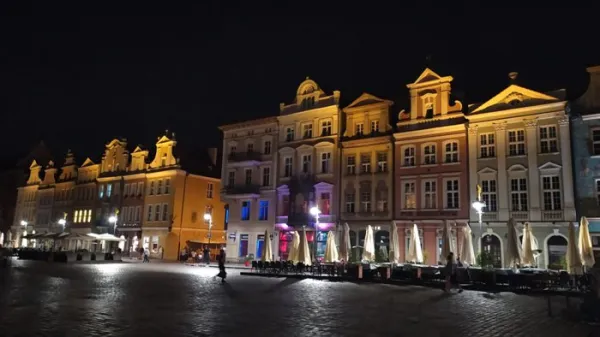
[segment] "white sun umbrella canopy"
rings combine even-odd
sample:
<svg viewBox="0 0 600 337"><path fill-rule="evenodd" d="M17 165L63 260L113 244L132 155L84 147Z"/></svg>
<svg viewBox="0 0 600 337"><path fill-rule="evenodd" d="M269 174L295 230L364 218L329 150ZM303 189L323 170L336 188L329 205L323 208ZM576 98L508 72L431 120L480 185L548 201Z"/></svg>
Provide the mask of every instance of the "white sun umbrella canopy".
<svg viewBox="0 0 600 337"><path fill-rule="evenodd" d="M512 267L515 267L519 264L521 264L521 257L520 244L519 246L517 231L515 222L513 218L509 218L507 225L508 234L507 235L507 264Z"/></svg>
<svg viewBox="0 0 600 337"><path fill-rule="evenodd" d="M586 268L591 268L595 265L595 260L593 248L591 238L589 231L589 222L585 216L582 216L580 221L579 234L579 238L578 242L582 263Z"/></svg>
<svg viewBox="0 0 600 337"><path fill-rule="evenodd" d="M339 259L348 262L350 258L351 243L350 240L350 230L349 225L345 222L343 229L342 238L341 236L339 251Z"/></svg>
<svg viewBox="0 0 600 337"><path fill-rule="evenodd" d="M423 261L423 254L421 244L420 237L417 225L414 223L410 238L409 246L406 258L407 262L421 263L425 261Z"/></svg>
<svg viewBox="0 0 600 337"><path fill-rule="evenodd" d="M538 249L533 236L530 224L526 222L523 229L522 246L522 261L523 265L531 266L535 265L535 260L534 251Z"/></svg>
<svg viewBox="0 0 600 337"><path fill-rule="evenodd" d="M291 241L291 246L288 257L288 261L294 262L295 263L299 262L299 258L298 260L299 254L300 236L297 230L293 234L292 243Z"/></svg>
<svg viewBox="0 0 600 337"><path fill-rule="evenodd" d="M368 225L366 231L364 243L363 258L364 261L374 261L375 259L375 249L374 236L373 229L371 225Z"/></svg>
<svg viewBox="0 0 600 337"><path fill-rule="evenodd" d="M455 250L453 246L453 241L451 236L451 232L448 224L444 224L444 226L442 234L442 247L441 252L440 261L446 261L446 260L448 256L452 251L455 255L454 259L455 257L456 259L456 254Z"/></svg>
<svg viewBox="0 0 600 337"><path fill-rule="evenodd" d="M463 233L463 241L461 249L460 257L462 262L468 265L476 265L476 260L474 251L472 235L472 230L468 224L462 229Z"/></svg>
<svg viewBox="0 0 600 337"><path fill-rule="evenodd" d="M2 232L0 232L0 245L4 245L4 233Z"/></svg>
<svg viewBox="0 0 600 337"><path fill-rule="evenodd" d="M325 262L329 263L338 261L338 251L335 242L335 235L333 231L329 231L327 237L326 247L325 252L325 256L324 258Z"/></svg>
<svg viewBox="0 0 600 337"><path fill-rule="evenodd" d="M270 237L268 231L266 230L265 232L263 246L261 250L261 261L264 262L271 262L272 260L272 246Z"/></svg>
<svg viewBox="0 0 600 337"><path fill-rule="evenodd" d="M300 240L298 252L298 262L308 266L313 264L312 263L311 256L307 239L306 235L306 231L304 228L300 237Z"/></svg>
<svg viewBox="0 0 600 337"><path fill-rule="evenodd" d="M395 263L397 263L396 264L400 262L400 243L399 239L398 230L396 223L394 222L392 225L392 232L390 238L390 253L389 258L390 262Z"/></svg>
<svg viewBox="0 0 600 337"><path fill-rule="evenodd" d="M579 275L583 274L583 266L581 258L580 252L577 246L577 237L576 237L574 224L570 221L568 229L568 234L567 257L566 255L567 263L567 270L570 274Z"/></svg>

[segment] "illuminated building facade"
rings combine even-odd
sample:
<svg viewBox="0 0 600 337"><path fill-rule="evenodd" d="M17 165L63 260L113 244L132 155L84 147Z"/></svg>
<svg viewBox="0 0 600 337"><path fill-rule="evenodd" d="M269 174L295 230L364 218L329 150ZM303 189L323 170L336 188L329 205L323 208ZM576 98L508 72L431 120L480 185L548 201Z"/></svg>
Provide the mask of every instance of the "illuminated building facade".
<svg viewBox="0 0 600 337"><path fill-rule="evenodd" d="M506 265L504 254L507 235L507 221L512 217L518 224L519 231L523 222L530 222L535 240L542 251L538 259L538 265L543 268L558 263L565 257L567 244L567 225L576 220L571 155L571 138L568 117L565 112L565 90L541 93L516 84L517 73L510 73L511 85L484 103L469 105L469 164L468 168L470 187L469 201L475 201L477 196L475 187L478 183L482 188L482 197L487 206L484 210L482 228L478 222L478 216L472 209L469 220L474 233L474 245L476 252L484 249L494 254L496 267Z"/></svg>
<svg viewBox="0 0 600 337"><path fill-rule="evenodd" d="M341 139L342 153L340 196L342 203L340 211L340 223L349 223L351 246L364 246L367 225L371 225L374 229L376 249L382 260L389 254L389 242L393 212L393 147L392 138L393 130L389 122L389 111L393 102L364 93L348 106L343 109L345 120L345 131ZM360 259L359 250L353 250L354 259Z"/></svg>
<svg viewBox="0 0 600 337"><path fill-rule="evenodd" d="M277 169L277 208L276 231L279 235L279 241L276 250L282 259L286 259L290 248L293 231L306 228L310 248L313 255L324 256L328 230L335 230L339 212L338 188L339 184L339 134L341 119L341 113L339 105L340 91L334 91L332 95L328 95L312 80L308 78L298 86L294 102L288 104L280 103ZM317 206L320 212L318 225L309 210Z"/></svg>
<svg viewBox="0 0 600 337"><path fill-rule="evenodd" d="M470 204L469 195L468 160L466 122L462 110L462 102L451 99L451 76L440 76L430 69L426 69L415 82L407 85L410 93L410 111L401 111L398 116L397 128L394 134L395 150L394 171L395 177L395 211L394 218L399 230L401 260L407 252L413 224L417 224L426 262L433 265L446 260L441 255L442 232L444 225L450 225L455 248L463 232L459 229L468 222Z"/></svg>
<svg viewBox="0 0 600 337"><path fill-rule="evenodd" d="M264 240L265 231L273 232L276 216L276 194L275 185L277 181L278 135L277 119L274 117L227 125L220 127L224 135L221 180L222 189L214 189L215 197L220 194L223 201L228 204L226 211L227 235L227 259L231 261L242 261L250 255L260 259ZM279 239L274 235L273 239L275 246ZM278 254L274 249L274 255Z"/></svg>
<svg viewBox="0 0 600 337"><path fill-rule="evenodd" d="M600 142L600 66L594 66L587 69L590 79L587 91L580 97L570 104L572 145L573 153L574 177L577 217L578 221L581 216L586 216L589 221L589 227L597 265L600 261Z"/></svg>

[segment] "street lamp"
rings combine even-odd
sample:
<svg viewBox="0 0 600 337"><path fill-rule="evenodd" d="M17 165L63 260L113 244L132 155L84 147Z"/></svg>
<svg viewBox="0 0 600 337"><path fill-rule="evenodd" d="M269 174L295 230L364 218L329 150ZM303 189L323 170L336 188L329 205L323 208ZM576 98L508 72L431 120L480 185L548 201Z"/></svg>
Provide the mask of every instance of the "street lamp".
<svg viewBox="0 0 600 337"><path fill-rule="evenodd" d="M481 200L482 189L480 185L477 185L477 200L472 203L472 206L478 215L479 224L480 226L480 231L482 228L482 220L483 210L486 206L487 205L483 202Z"/></svg>
<svg viewBox="0 0 600 337"><path fill-rule="evenodd" d="M310 214L314 216L315 218L315 234L313 242L314 244L314 257L316 261L317 259L317 242L319 230L319 216L321 212L317 206L313 207L309 210Z"/></svg>
<svg viewBox="0 0 600 337"><path fill-rule="evenodd" d="M113 224L113 233L116 237L116 233L117 221L118 219L116 215L112 215L108 218L108 222L112 224Z"/></svg>
<svg viewBox="0 0 600 337"><path fill-rule="evenodd" d="M208 221L208 240L209 250L210 248L211 241L212 231L211 233L212 227L212 217L210 213L205 213L204 216L204 220L207 221Z"/></svg>
<svg viewBox="0 0 600 337"><path fill-rule="evenodd" d="M21 220L20 223L20 225L26 227L28 224L28 222L24 220Z"/></svg>
<svg viewBox="0 0 600 337"><path fill-rule="evenodd" d="M66 224L66 220L63 218L58 220L58 224L62 226L62 231L64 232Z"/></svg>

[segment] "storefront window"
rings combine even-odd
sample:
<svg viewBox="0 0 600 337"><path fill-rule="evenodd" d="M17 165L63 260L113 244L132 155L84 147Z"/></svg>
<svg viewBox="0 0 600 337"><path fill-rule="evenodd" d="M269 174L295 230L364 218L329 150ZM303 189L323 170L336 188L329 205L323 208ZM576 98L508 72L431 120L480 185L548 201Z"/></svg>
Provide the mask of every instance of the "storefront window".
<svg viewBox="0 0 600 337"><path fill-rule="evenodd" d="M293 233L295 232L280 232L279 237L279 255L282 260L287 261L287 260L289 256L289 251L290 251L293 238Z"/></svg>
<svg viewBox="0 0 600 337"><path fill-rule="evenodd" d="M553 266L556 268L560 267L561 269L566 268L566 263L567 241L563 236L554 235L548 239L547 245L548 247L548 266Z"/></svg>
<svg viewBox="0 0 600 337"><path fill-rule="evenodd" d="M158 253L159 239L159 237L157 236L153 236L152 239L152 253Z"/></svg>
<svg viewBox="0 0 600 337"><path fill-rule="evenodd" d="M239 250L239 257L246 257L248 254L248 234L242 234L240 235Z"/></svg>
<svg viewBox="0 0 600 337"><path fill-rule="evenodd" d="M324 257L326 248L327 239L328 233L326 232L318 232L317 237L317 257L318 259L322 259Z"/></svg>
<svg viewBox="0 0 600 337"><path fill-rule="evenodd" d="M257 236L256 249L256 253L255 255L257 259L258 259L262 258L262 254L263 250L265 236L263 235L259 235Z"/></svg>
<svg viewBox="0 0 600 337"><path fill-rule="evenodd" d="M385 262L389 261L389 236L390 236L389 232L384 230L380 230L375 233L376 260L380 262Z"/></svg>

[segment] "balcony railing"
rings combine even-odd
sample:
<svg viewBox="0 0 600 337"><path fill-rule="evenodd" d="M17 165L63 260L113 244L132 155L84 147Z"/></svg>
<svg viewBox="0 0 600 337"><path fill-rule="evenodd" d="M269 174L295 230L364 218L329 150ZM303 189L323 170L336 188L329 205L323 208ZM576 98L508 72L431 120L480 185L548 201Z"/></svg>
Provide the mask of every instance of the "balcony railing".
<svg viewBox="0 0 600 337"><path fill-rule="evenodd" d="M247 151L249 152L238 152L230 153L227 159L231 162L235 162L254 161L261 161L261 156L263 155L259 152L251 151Z"/></svg>
<svg viewBox="0 0 600 337"><path fill-rule="evenodd" d="M243 185L239 185L229 186L224 189L225 193L230 195L249 194L260 194L260 185L250 184L249 185L245 184Z"/></svg>
<svg viewBox="0 0 600 337"><path fill-rule="evenodd" d="M527 211L514 211L510 212L510 217L511 217L516 221L523 221L528 219L529 217L529 212Z"/></svg>
<svg viewBox="0 0 600 337"><path fill-rule="evenodd" d="M482 221L485 222L492 221L496 221L498 218L498 213L494 212L485 212L483 213L482 214Z"/></svg>
<svg viewBox="0 0 600 337"><path fill-rule="evenodd" d="M341 214L345 218L343 219L359 218L377 218L386 217L390 216L390 212L387 210L383 211L370 211L368 212L364 211L360 211L352 213L350 212L345 212Z"/></svg>
<svg viewBox="0 0 600 337"><path fill-rule="evenodd" d="M419 217L417 218L426 217L445 217L443 216L453 217L457 216L459 210L402 210L398 213L400 217Z"/></svg>
<svg viewBox="0 0 600 337"><path fill-rule="evenodd" d="M552 210L548 211L542 211L542 220L545 221L559 221L563 220L563 211L561 210Z"/></svg>

